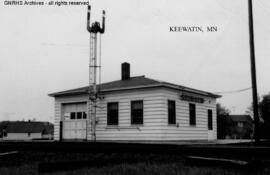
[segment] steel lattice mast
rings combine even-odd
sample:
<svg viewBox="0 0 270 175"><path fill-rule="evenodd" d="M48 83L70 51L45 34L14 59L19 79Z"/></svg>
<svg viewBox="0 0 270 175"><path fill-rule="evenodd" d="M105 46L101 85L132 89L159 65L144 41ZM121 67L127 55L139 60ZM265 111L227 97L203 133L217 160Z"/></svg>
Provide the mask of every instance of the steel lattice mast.
<svg viewBox="0 0 270 175"><path fill-rule="evenodd" d="M103 9L102 18L102 27L101 27L99 22L96 21L91 24L90 21L91 6L88 6L87 19L87 29L90 34L90 47L89 68L89 94L88 115L88 119L90 119L91 127L91 139L92 141L96 141L96 116L97 100L98 96L97 85L97 68L100 68L101 65L97 66L97 50L98 50L97 46L97 42L98 36L101 37L101 36L105 31L105 12ZM87 124L87 129L88 127L88 122Z"/></svg>

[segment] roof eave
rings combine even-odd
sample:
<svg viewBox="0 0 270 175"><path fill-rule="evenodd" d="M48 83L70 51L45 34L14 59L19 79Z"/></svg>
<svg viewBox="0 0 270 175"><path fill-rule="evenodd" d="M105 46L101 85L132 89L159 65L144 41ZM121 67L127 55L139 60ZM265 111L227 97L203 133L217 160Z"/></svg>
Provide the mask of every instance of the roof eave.
<svg viewBox="0 0 270 175"><path fill-rule="evenodd" d="M133 87L121 88L105 89L100 91L101 93L112 92L126 90L131 90L147 88L164 87L170 88L178 90L182 90L183 91L195 93L199 95L209 96L210 97L216 98L220 98L223 96L215 94L214 94L207 92L197 90L184 87L169 85L161 83L162 84L150 85L145 85ZM53 97L60 97L74 95L79 95L88 94L88 91L83 91L79 92L65 92L67 93L61 92L56 93L48 94L48 96Z"/></svg>
<svg viewBox="0 0 270 175"><path fill-rule="evenodd" d="M164 87L167 87L172 88L177 90L181 90L183 91L195 93L199 95L209 96L210 97L217 98L221 98L222 96L215 94L214 94L207 92L194 89L185 87L177 86L173 85L163 84Z"/></svg>

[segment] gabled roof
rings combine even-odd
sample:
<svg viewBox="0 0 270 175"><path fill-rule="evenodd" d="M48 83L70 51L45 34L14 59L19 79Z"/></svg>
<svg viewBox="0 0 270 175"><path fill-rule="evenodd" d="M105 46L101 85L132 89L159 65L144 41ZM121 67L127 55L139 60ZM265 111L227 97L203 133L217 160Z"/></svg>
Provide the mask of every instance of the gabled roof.
<svg viewBox="0 0 270 175"><path fill-rule="evenodd" d="M250 123L251 122L252 124L253 121L250 115L229 115L229 116L233 122L249 122Z"/></svg>
<svg viewBox="0 0 270 175"><path fill-rule="evenodd" d="M0 122L0 132L4 131L3 130L3 129L8 133L39 133L43 132L45 134L52 133L53 131L53 124L52 124L48 122L44 122L28 121L3 121L5 122Z"/></svg>
<svg viewBox="0 0 270 175"><path fill-rule="evenodd" d="M139 89L149 88L156 87L165 87L184 91L189 92L195 93L206 96L217 98L222 97L219 95L208 92L194 89L166 82L162 81L155 80L153 79L147 78L144 76L138 76L136 77L131 77L130 79L126 80L119 80L101 84L96 88L100 89L100 92L107 92L124 90ZM56 97L70 95L87 94L89 89L89 85L84 87L78 88L65 91L58 92L49 94L49 96L54 97Z"/></svg>

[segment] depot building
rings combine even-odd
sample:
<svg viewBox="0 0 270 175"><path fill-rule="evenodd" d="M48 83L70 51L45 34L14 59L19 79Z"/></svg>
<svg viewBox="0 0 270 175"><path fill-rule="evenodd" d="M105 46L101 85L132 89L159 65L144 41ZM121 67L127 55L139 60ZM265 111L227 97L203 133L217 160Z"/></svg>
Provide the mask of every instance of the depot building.
<svg viewBox="0 0 270 175"><path fill-rule="evenodd" d="M122 63L122 79L98 85L99 94L96 110L96 127L95 132L97 141L155 141L169 141L192 140L213 140L217 139L216 104L216 99L221 96L212 93L186 87L141 76L130 77L130 65L127 63ZM79 88L50 94L48 95L55 98L55 112L54 135L54 140L72 140L74 139L87 140L92 140L91 117L87 115L90 108L89 95L89 86Z"/></svg>

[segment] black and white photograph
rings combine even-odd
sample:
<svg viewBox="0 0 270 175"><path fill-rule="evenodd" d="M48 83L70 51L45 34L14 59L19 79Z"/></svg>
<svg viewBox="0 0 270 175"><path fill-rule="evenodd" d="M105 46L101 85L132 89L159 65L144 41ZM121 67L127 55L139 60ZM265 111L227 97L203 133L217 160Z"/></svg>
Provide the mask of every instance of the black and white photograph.
<svg viewBox="0 0 270 175"><path fill-rule="evenodd" d="M249 174L262 175L270 174L270 22L270 1L266 0L146 0L0 0L0 174L7 175L36 174L57 175L106 174L133 175L149 174L164 175L245 175Z"/></svg>

